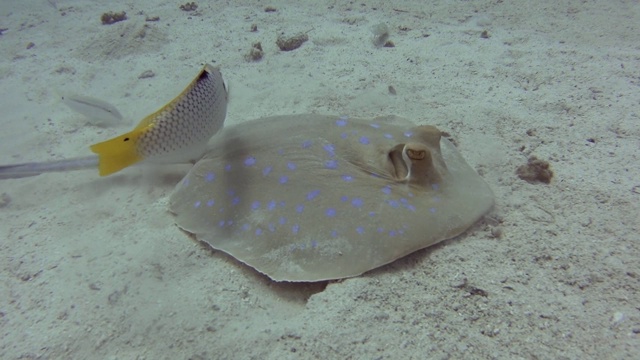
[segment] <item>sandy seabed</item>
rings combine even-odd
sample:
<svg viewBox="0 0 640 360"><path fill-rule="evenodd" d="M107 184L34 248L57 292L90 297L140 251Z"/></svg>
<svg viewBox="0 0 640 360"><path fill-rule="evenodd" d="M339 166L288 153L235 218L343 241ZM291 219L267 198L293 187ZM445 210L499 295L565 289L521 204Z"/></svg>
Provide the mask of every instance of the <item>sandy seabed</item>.
<svg viewBox="0 0 640 360"><path fill-rule="evenodd" d="M452 135L468 162L482 174L497 196L494 211L462 236L418 252L356 278L313 284L275 283L229 257L202 247L179 230L167 210L168 196L189 166L134 167L104 179L89 170L0 182L0 359L633 359L640 353L640 42L640 5L638 1L403 1L391 6L389 1L215 1L199 3L195 11L182 11L176 1L32 1L0 3L0 164L55 160L90 154L87 146L129 130L137 121L175 97L206 62L220 67L232 90L226 126L265 116L313 112L368 117L394 113L421 124L433 124ZM71 92L110 101L125 115L126 123L107 128L93 126L59 102L59 94ZM529 184L514 173L531 155L549 162L555 174L550 184ZM310 38L297 50L282 53L276 45L277 35L303 33ZM380 23L387 24L394 47L375 47L372 30ZM102 26L101 15L109 11L126 11L127 21ZM246 54L259 41L265 53L260 61L247 61Z"/></svg>

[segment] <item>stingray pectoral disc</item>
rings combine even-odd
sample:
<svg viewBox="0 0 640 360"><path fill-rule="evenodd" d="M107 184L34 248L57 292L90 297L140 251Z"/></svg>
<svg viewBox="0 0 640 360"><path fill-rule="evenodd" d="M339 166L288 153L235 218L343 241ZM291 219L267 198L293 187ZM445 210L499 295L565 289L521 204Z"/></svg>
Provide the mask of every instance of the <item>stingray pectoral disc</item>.
<svg viewBox="0 0 640 360"><path fill-rule="evenodd" d="M355 276L415 251L460 234L486 213L493 206L493 195L487 184L464 160L450 142L441 138L438 130L431 126L416 126L405 120L392 116L370 120L309 114L264 118L229 127L214 137L211 148L177 186L170 200L170 210L176 214L177 224L214 248L221 250L277 281L317 281Z"/></svg>

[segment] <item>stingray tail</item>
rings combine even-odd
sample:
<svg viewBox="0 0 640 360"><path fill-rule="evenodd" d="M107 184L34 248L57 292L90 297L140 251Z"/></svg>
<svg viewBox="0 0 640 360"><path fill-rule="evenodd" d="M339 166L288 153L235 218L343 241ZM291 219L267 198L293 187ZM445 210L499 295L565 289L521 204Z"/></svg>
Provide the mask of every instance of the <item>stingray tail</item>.
<svg viewBox="0 0 640 360"><path fill-rule="evenodd" d="M93 155L93 156L82 157L46 162L39 162L8 165L0 166L0 179L15 179L40 175L41 173L56 172L63 172L87 169L97 169L99 161L97 156Z"/></svg>

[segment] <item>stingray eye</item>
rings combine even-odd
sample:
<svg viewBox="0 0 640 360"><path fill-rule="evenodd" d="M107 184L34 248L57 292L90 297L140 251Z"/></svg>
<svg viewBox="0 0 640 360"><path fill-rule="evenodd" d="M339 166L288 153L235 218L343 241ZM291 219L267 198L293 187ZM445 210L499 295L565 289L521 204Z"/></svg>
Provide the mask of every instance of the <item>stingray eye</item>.
<svg viewBox="0 0 640 360"><path fill-rule="evenodd" d="M423 160L426 156L426 151L422 150L407 149L406 152L407 155L410 159L415 160Z"/></svg>
<svg viewBox="0 0 640 360"><path fill-rule="evenodd" d="M389 151L388 156L388 163L387 168L390 174L395 180L404 181L407 177L410 171L411 161L407 157L406 144L397 144Z"/></svg>

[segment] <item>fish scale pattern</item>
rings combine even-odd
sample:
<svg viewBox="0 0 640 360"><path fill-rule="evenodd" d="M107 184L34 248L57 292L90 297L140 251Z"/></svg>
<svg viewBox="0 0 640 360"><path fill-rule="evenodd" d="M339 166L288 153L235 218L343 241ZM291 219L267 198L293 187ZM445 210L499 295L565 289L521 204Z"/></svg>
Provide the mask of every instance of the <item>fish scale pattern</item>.
<svg viewBox="0 0 640 360"><path fill-rule="evenodd" d="M142 132L138 142L138 153L148 160L169 153L178 153L182 150L188 149L197 144L204 144L222 127L226 112L227 95L220 73L217 69L209 69L202 73L195 83L171 104L159 112L153 122L149 124L149 130Z"/></svg>

